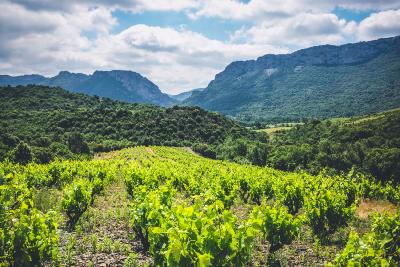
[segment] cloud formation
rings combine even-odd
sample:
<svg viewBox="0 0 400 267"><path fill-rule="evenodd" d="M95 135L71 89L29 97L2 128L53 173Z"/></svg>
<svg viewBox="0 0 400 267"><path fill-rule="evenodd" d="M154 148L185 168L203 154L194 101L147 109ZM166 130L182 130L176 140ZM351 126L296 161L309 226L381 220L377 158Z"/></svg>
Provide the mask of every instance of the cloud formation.
<svg viewBox="0 0 400 267"><path fill-rule="evenodd" d="M389 10L371 14L368 18L364 19L359 25L357 35L359 40L372 40L378 38L395 36L400 34L400 9L396 10Z"/></svg>
<svg viewBox="0 0 400 267"><path fill-rule="evenodd" d="M158 84L163 91L174 92L204 86L231 61L250 59L269 53L284 53L309 46L328 43L339 44L351 41L368 40L400 34L400 1L388 0L384 1L362 0L315 1L307 0L252 0L246 3L232 0L152 0L119 0L115 1L97 0L80 1L76 0L62 0L57 2L49 0L3 0L0 4L0 73L16 74L38 73L52 76L62 70L90 73L97 69L127 69L139 72ZM125 10L131 12L176 12L193 20L200 20L206 17L215 17L220 19L252 22L231 33L231 39L223 41L210 39L201 32L196 32L185 27L164 27L141 24L132 25L117 33L111 31L120 21L114 15L114 10ZM337 6L355 10L374 10L371 15L360 22L340 18L332 12Z"/></svg>
<svg viewBox="0 0 400 267"><path fill-rule="evenodd" d="M232 19L258 21L263 20L263 21L280 18L286 18L301 13L324 13L332 11L337 7L340 7L357 11L361 11L376 10L381 11L391 9L396 9L400 8L400 2L397 0L251 0L246 3L236 0L209 0L205 1L198 1L198 8L189 14L194 20L203 16L210 17L220 17L226 19Z"/></svg>

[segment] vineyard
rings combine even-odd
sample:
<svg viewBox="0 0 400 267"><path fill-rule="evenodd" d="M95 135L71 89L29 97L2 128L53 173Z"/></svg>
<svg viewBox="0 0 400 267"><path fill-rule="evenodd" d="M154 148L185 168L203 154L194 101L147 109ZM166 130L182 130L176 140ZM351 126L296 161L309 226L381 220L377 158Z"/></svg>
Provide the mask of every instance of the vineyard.
<svg viewBox="0 0 400 267"><path fill-rule="evenodd" d="M153 147L137 147L97 155L94 160L56 161L43 165L33 163L23 166L5 161L0 164L0 266L267 266L398 266L400 259L400 187L391 183L383 184L363 176L352 173L345 176L329 176L323 173L315 176L300 172L295 173L275 170L270 168L205 159L183 148ZM361 203L377 203L389 207L378 213L369 212L365 217L359 216Z"/></svg>

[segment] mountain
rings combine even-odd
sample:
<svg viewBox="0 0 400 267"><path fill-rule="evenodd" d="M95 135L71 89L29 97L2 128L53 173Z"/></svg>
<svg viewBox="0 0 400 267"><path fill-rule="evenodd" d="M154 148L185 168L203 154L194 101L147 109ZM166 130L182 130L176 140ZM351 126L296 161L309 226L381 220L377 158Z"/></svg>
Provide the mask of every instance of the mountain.
<svg viewBox="0 0 400 267"><path fill-rule="evenodd" d="M10 85L12 86L33 84L64 88L72 92L77 92L104 97L108 97L114 99L128 102L149 103L164 106L174 105L176 101L160 91L160 89L152 82L146 78L135 72L118 70L110 71L95 71L92 75L88 75L79 73L71 73L66 71L62 71L56 76L48 78L38 75L30 75L18 76L0 75L0 85Z"/></svg>
<svg viewBox="0 0 400 267"><path fill-rule="evenodd" d="M230 64L210 82L206 89L201 92L194 92L191 97L184 101L184 105L194 105L232 116L244 121L281 121L296 120L307 117L322 118L361 115L395 108L400 106L400 36L378 40L338 46L328 45L317 46L297 51L291 54L271 55L266 55L253 60L234 62Z"/></svg>
<svg viewBox="0 0 400 267"><path fill-rule="evenodd" d="M34 74L32 75L13 76L5 75L0 75L0 85L7 85L14 86L21 85L36 84L40 84L46 81L47 79L46 77L39 75Z"/></svg>
<svg viewBox="0 0 400 267"><path fill-rule="evenodd" d="M203 88L196 88L198 89L193 89L189 91L184 92L174 95L170 95L168 96L178 101L183 101L188 98L194 93L192 92L197 92L202 91L205 89Z"/></svg>

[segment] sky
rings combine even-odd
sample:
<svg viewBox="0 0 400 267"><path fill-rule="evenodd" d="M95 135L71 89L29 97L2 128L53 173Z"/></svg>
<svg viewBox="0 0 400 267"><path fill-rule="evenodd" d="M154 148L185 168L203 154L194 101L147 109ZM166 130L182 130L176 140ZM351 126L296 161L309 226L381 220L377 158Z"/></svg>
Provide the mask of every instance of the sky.
<svg viewBox="0 0 400 267"><path fill-rule="evenodd" d="M114 69L131 70L140 73L158 85L163 92L174 94L195 88L206 87L208 83L232 61L254 59L266 54L288 53L304 48L316 45L329 44L337 45L400 35L400 0L236 0L67 0L0 0L0 74L18 75L35 73L47 76L52 76L63 70L90 74L96 70L110 70Z"/></svg>

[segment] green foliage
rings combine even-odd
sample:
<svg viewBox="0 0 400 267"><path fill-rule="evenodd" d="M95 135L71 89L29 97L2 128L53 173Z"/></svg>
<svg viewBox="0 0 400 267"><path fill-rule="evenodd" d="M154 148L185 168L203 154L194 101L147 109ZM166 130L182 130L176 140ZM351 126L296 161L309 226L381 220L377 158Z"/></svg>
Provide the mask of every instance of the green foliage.
<svg viewBox="0 0 400 267"><path fill-rule="evenodd" d="M396 110L365 117L339 120L315 121L309 122L303 125L298 125L291 130L276 133L269 143L269 148L268 166L289 171L304 169L315 174L326 168L332 173L348 172L353 168L357 171L373 176L382 181L392 180L397 183L400 176L400 110Z"/></svg>
<svg viewBox="0 0 400 267"><path fill-rule="evenodd" d="M157 227L151 227L149 236L150 244L150 251L155 257L155 264L174 266L245 266L250 259L251 253L255 238L256 230L247 222L237 227L235 216L227 210L224 210L224 206L221 201L217 201L209 205L204 205L203 201L197 200L194 205L185 207L179 205L172 208Z"/></svg>
<svg viewBox="0 0 400 267"><path fill-rule="evenodd" d="M291 122L306 118L320 118L343 117L368 114L399 107L400 99L400 78L399 74L400 66L399 37L389 38L366 43L352 44L344 47L320 46L298 51L288 55L267 55L254 60L234 62L227 66L225 70L217 75L204 91L195 93L183 103L189 105L197 105L206 109L223 113L245 122L253 121L270 122Z"/></svg>
<svg viewBox="0 0 400 267"><path fill-rule="evenodd" d="M203 144L194 144L192 147L193 151L203 156L209 158L214 159L216 158L216 154L215 149L210 146L211 145Z"/></svg>
<svg viewBox="0 0 400 267"><path fill-rule="evenodd" d="M255 223L260 229L263 234L265 238L270 244L270 251L275 252L286 244L290 244L295 238L299 233L301 222L301 220L290 215L285 207L273 207L263 204L263 205L255 207L252 213L252 216Z"/></svg>
<svg viewBox="0 0 400 267"><path fill-rule="evenodd" d="M81 179L68 186L65 191L63 199L61 205L63 209L66 213L69 219L70 225L73 226L77 221L81 215L85 212L92 202L92 195L93 185L87 180Z"/></svg>
<svg viewBox="0 0 400 267"><path fill-rule="evenodd" d="M267 149L266 140L259 141L255 140L245 140L247 139L229 137L220 145L216 148L217 152L217 159L223 159L233 161L240 163L248 163L260 166L264 166L266 164L267 156Z"/></svg>
<svg viewBox="0 0 400 267"><path fill-rule="evenodd" d="M0 176L3 176L0 186L0 266L41 266L44 261L50 262L57 267L58 259L58 242L59 240L57 232L57 215L52 211L45 213L38 211L33 205L31 198L31 193L23 182L18 176L14 176L10 174L4 177L4 169L0 165Z"/></svg>
<svg viewBox="0 0 400 267"><path fill-rule="evenodd" d="M154 243L150 243L149 238L149 229L152 227L156 227L160 225L167 210L171 205L172 190L169 190L169 188L163 187L157 191L148 192L148 188L142 187L140 191L137 191L137 194L132 205L131 219L134 231L137 235L146 249L149 249L150 245L152 251L156 250Z"/></svg>
<svg viewBox="0 0 400 267"><path fill-rule="evenodd" d="M396 266L400 261L400 213L398 213L394 216L380 215L376 216L372 227L372 231L361 237L353 230L350 234L349 239L343 251L335 258L335 266Z"/></svg>
<svg viewBox="0 0 400 267"><path fill-rule="evenodd" d="M385 252L386 257L388 257L395 262L400 262L400 212L397 212L395 215L391 216L384 215L380 215L376 216L375 220L372 226L372 230L377 240L381 240L381 244Z"/></svg>
<svg viewBox="0 0 400 267"><path fill-rule="evenodd" d="M71 160L55 161L44 165L33 163L22 165L12 163L8 161L0 162L0 265L34 266L50 264L57 265L59 257L57 227L58 216L65 215L71 228L92 203L117 176L125 180L130 222L136 237L142 244L145 251L151 255L156 266L247 266L252 264L261 244L270 243L269 258L287 244L291 244L298 235L301 224L308 223L319 237L325 237L348 223L354 211L354 205L360 197L373 196L380 199L400 200L399 188L390 183L383 185L356 173L333 177L322 174L315 176L305 173L289 173L268 168L208 159L196 155L184 148L152 147L137 147L103 155L108 160ZM398 216L388 218L382 217L374 222L371 232L376 245L371 245L362 238L351 246L360 245L357 251L363 251L365 246L373 248L374 258L379 256L389 262L398 262L399 233ZM74 252L84 253L86 244L91 243L92 250L96 252L112 253L119 251L129 252L108 238L102 239L84 237L81 245L74 234L63 251L67 265L73 263ZM41 204L51 192L57 192L57 197L48 200L47 205ZM133 255L126 261L127 265L137 266L138 262ZM348 261L354 249L349 248L344 261ZM83 226L75 228L75 234L82 234Z"/></svg>
<svg viewBox="0 0 400 267"><path fill-rule="evenodd" d="M40 163L46 163L55 158L77 158L77 155L87 155L91 152L102 152L115 150L140 144L145 145L185 146L190 146L197 143L216 146L224 141L228 136L238 137L248 140L259 140L262 135L246 129L233 121L218 114L205 111L197 107L181 107L163 108L151 105L126 103L115 101L105 98L94 97L81 94L69 93L61 89L30 85L32 86L0 87L0 101L2 108L0 115L0 160L5 159L21 140L26 143L33 149L30 157L17 157L24 163L34 160ZM214 149L210 149L210 157Z"/></svg>
<svg viewBox="0 0 400 267"><path fill-rule="evenodd" d="M305 189L301 182L297 180L293 179L283 183L277 188L274 191L277 198L280 201L288 208L289 213L293 215L297 213L304 203L304 199Z"/></svg>
<svg viewBox="0 0 400 267"><path fill-rule="evenodd" d="M34 209L27 214L22 210L18 211L22 213L14 227L13 254L15 266L38 266L46 260L53 260L55 264L57 262L58 248L58 236L56 232L57 228L57 224L54 219L55 214L51 212L44 214Z"/></svg>
<svg viewBox="0 0 400 267"><path fill-rule="evenodd" d="M68 140L68 144L69 148L72 153L81 154L86 154L91 153L87 144L83 139L82 135L78 133L73 133L69 136Z"/></svg>
<svg viewBox="0 0 400 267"><path fill-rule="evenodd" d="M329 182L321 181L319 185L313 189L314 193L307 196L305 206L308 222L315 234L323 238L325 238L328 234L332 233L340 227L347 225L347 222L352 218L355 208L352 202L349 203L347 196L343 190L337 190L340 188L335 188L334 184Z"/></svg>
<svg viewBox="0 0 400 267"><path fill-rule="evenodd" d="M11 157L16 163L25 164L26 164L32 160L32 153L30 148L26 143L22 142L21 141L11 153Z"/></svg>
<svg viewBox="0 0 400 267"><path fill-rule="evenodd" d="M124 173L127 190L132 199L131 207L132 225L138 238L153 257L156 265L179 266L193 266L201 264L215 266L242 266L248 264L252 254L256 236L261 236L271 244L270 251L272 253L291 243L298 235L302 224L308 222L319 237L326 237L348 223L354 212L354 204L359 196L363 196L366 188L375 188L380 186L360 175L354 177L328 177L324 175L312 176L305 173L289 173L247 165L242 165L220 161L211 161L191 154L181 149L177 154L172 148L152 147L152 153L147 153L145 148L134 150L128 149L121 152L121 157L126 159L131 157L139 158L140 163L130 163ZM254 208L252 214L238 220L234 212L235 208L234 203L244 203ZM264 204L275 201L274 207ZM291 215L299 213L301 208L305 209L297 216ZM382 197L389 193L385 192Z"/></svg>

